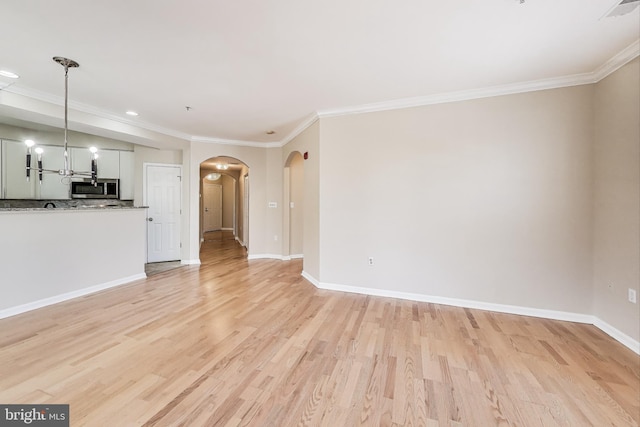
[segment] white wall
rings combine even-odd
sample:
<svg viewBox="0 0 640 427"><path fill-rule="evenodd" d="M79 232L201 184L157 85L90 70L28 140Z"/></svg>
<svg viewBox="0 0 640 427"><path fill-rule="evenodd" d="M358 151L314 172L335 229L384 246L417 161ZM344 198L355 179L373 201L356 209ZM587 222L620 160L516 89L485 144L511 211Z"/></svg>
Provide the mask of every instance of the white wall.
<svg viewBox="0 0 640 427"><path fill-rule="evenodd" d="M121 210L84 210L10 211L0 212L0 234L2 241L0 248L0 295L0 310L21 306L65 294L84 291L88 288L108 284L121 283L144 276L145 250L145 213L143 209Z"/></svg>
<svg viewBox="0 0 640 427"><path fill-rule="evenodd" d="M595 315L634 339L640 342L640 304L628 303L627 294L629 288L635 289L640 296L640 59L635 60L597 84L595 90L595 142L594 211L594 267L593 272Z"/></svg>
<svg viewBox="0 0 640 427"><path fill-rule="evenodd" d="M578 313L592 313L591 260L591 214L593 86L581 86L400 110L320 119L320 225L320 282ZM374 257L374 266L367 265L368 257Z"/></svg>
<svg viewBox="0 0 640 427"><path fill-rule="evenodd" d="M304 196L303 253L304 257L303 268L305 275L316 281L320 280L320 197L320 122L316 121L283 147L281 153L283 166L293 151L308 153L308 159L304 161L304 186L303 190Z"/></svg>

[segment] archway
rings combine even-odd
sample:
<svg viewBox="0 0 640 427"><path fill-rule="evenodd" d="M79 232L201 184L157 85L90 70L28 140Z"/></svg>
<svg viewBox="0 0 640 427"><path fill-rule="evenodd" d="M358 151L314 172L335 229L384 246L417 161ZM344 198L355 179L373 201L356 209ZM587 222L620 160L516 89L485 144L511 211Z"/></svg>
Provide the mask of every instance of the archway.
<svg viewBox="0 0 640 427"><path fill-rule="evenodd" d="M224 156L218 156L207 159L200 164L199 205L199 217L200 221L199 236L201 245L206 239L236 239L243 247L248 248L248 185L249 167L243 162L235 158Z"/></svg>
<svg viewBox="0 0 640 427"><path fill-rule="evenodd" d="M304 253L304 161L301 152L294 151L288 157L284 167L284 204L285 208L283 211L283 254L285 259L302 258Z"/></svg>

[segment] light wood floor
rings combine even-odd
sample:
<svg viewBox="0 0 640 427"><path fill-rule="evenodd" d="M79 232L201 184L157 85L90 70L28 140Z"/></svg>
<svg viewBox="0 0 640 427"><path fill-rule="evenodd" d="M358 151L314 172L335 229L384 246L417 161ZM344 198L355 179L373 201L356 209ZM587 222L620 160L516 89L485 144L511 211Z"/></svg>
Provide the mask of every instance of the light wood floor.
<svg viewBox="0 0 640 427"><path fill-rule="evenodd" d="M0 403L70 403L72 426L213 426L236 425L273 426L352 426L356 425L471 426L509 425L530 426L638 425L640 417L640 358L593 326L406 301L318 290L300 277L301 261L246 260L245 253L233 240L221 239L203 243L202 265L177 268L134 283L0 321Z"/></svg>

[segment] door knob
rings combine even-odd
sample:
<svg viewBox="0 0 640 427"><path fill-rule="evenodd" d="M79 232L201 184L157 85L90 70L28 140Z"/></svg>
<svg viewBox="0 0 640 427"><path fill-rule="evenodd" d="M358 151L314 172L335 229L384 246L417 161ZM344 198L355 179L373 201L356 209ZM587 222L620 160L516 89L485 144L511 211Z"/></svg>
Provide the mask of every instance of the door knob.
<svg viewBox="0 0 640 427"><path fill-rule="evenodd" d="M148 218L148 221L152 222L153 220L153 218Z"/></svg>

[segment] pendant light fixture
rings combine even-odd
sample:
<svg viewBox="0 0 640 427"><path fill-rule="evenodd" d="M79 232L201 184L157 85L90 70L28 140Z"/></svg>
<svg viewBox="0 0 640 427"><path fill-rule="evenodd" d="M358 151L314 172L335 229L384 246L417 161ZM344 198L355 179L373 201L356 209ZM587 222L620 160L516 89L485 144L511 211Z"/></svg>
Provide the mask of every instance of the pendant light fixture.
<svg viewBox="0 0 640 427"><path fill-rule="evenodd" d="M32 147L36 146L34 141L30 140L24 141L27 147L26 158L26 177L28 182L30 179L30 174L31 170L38 170L40 184L42 180L43 173L52 173L57 174L63 178L67 178L67 184L72 177L90 178L93 185L97 185L97 160L98 156L96 147L90 147L91 171L75 171L71 169L70 159L68 145L68 72L69 68L79 68L78 62L67 58L55 56L53 60L64 67L65 73L64 116L64 141L63 148L64 164L63 169L56 170L52 169L44 169L42 157L43 149L40 147L34 148L37 155L37 167L31 167L31 155Z"/></svg>

